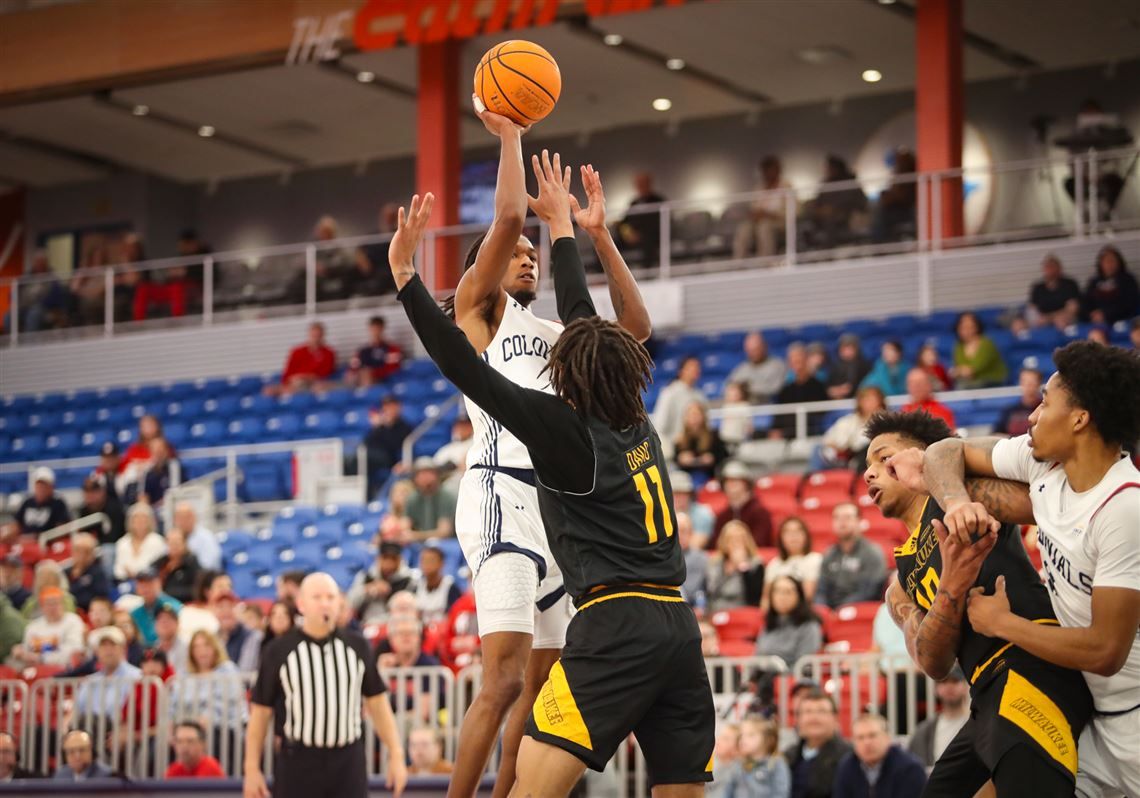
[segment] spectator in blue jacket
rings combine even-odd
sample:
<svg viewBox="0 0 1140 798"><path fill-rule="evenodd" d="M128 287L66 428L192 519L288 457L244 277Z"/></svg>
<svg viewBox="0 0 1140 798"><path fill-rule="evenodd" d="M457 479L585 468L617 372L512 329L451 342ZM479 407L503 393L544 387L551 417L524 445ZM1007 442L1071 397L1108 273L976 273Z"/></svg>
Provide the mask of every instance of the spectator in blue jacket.
<svg viewBox="0 0 1140 798"><path fill-rule="evenodd" d="M857 719L853 727L853 752L847 754L840 763L836 773L832 796L838 798L912 798L921 794L927 779L925 769L917 759L896 745L892 744L887 722L881 715L865 714Z"/></svg>
<svg viewBox="0 0 1140 798"><path fill-rule="evenodd" d="M896 341L886 341L881 348L881 355L876 361L870 373L863 380L859 387L873 386L880 388L886 396L904 395L907 393L906 386L906 378L909 368L903 359L903 352L901 344Z"/></svg>

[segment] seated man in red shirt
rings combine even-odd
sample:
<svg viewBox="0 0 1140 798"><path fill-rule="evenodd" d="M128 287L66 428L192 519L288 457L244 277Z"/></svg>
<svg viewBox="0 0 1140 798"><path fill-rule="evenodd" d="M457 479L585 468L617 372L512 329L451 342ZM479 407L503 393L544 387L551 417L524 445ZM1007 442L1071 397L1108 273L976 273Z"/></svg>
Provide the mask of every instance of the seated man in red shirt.
<svg viewBox="0 0 1140 798"><path fill-rule="evenodd" d="M309 326L308 341L290 351L282 376L280 385L266 386L265 393L269 395L289 394L309 390L319 390L324 382L331 378L336 368L336 352L325 343L325 328L321 322L314 322Z"/></svg>
<svg viewBox="0 0 1140 798"><path fill-rule="evenodd" d="M902 408L904 412L911 412L921 410L934 417L944 420L951 429L955 428L955 418L952 410L934 398L930 375L924 369L917 367L910 370L907 375L906 382L907 390L910 401Z"/></svg>
<svg viewBox="0 0 1140 798"><path fill-rule="evenodd" d="M227 778L218 760L205 754L205 731L197 721L187 720L178 723L175 728L173 744L175 751L176 759L169 767L165 775L166 779L179 778Z"/></svg>

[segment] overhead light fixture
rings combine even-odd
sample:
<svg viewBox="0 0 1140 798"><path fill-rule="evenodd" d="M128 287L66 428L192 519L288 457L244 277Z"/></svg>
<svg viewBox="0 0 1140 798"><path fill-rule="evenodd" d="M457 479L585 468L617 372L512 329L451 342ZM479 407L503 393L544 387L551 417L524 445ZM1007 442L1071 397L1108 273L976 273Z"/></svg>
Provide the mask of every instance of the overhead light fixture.
<svg viewBox="0 0 1140 798"><path fill-rule="evenodd" d="M138 104L133 107L132 112L133 115L140 117L148 115L150 110L148 106L144 104Z"/></svg>
<svg viewBox="0 0 1140 798"><path fill-rule="evenodd" d="M873 69L868 69L863 71L861 76L864 81L868 83L876 83L882 80L882 75L880 71Z"/></svg>
<svg viewBox="0 0 1140 798"><path fill-rule="evenodd" d="M658 98L653 100L652 107L659 112L664 112L670 110L672 106L672 102L667 98Z"/></svg>
<svg viewBox="0 0 1140 798"><path fill-rule="evenodd" d="M803 62L815 66L821 66L851 60L852 56L849 51L837 45L824 44L804 48L796 52L796 57Z"/></svg>
<svg viewBox="0 0 1140 798"><path fill-rule="evenodd" d="M603 41L607 46L617 46L621 45L623 41L623 37L618 34L608 34L604 36Z"/></svg>
<svg viewBox="0 0 1140 798"><path fill-rule="evenodd" d="M890 5L895 4L896 0L878 0L879 4L884 5Z"/></svg>
<svg viewBox="0 0 1140 798"><path fill-rule="evenodd" d="M205 138L213 137L216 133L216 129L210 125L201 125L198 130L198 135Z"/></svg>
<svg viewBox="0 0 1140 798"><path fill-rule="evenodd" d="M370 83L374 81L376 77L375 73L368 71L361 71L356 74L357 82L366 83Z"/></svg>
<svg viewBox="0 0 1140 798"><path fill-rule="evenodd" d="M679 71L685 69L686 63L683 59L677 58L670 58L665 63L667 69L674 71Z"/></svg>

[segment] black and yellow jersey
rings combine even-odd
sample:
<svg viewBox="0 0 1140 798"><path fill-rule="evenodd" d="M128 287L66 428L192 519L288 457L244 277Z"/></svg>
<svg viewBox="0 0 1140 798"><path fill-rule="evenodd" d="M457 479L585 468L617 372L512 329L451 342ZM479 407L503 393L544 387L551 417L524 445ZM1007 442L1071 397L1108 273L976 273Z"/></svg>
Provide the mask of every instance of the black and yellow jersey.
<svg viewBox="0 0 1140 798"><path fill-rule="evenodd" d="M975 585L993 592L998 575L1004 575L1012 613L1038 623L1057 625L1047 590L1026 554L1019 529L1012 525L1003 525L999 531L997 543L984 562ZM929 610L938 590L942 565L939 544L932 521L943 519L944 513L935 501L928 499L919 523L902 546L895 549L899 583L908 596L924 611ZM968 616L964 615L957 656L959 664L974 689L999 668L992 667L1006 658L1036 659L1000 639L991 638L974 631L969 622Z"/></svg>

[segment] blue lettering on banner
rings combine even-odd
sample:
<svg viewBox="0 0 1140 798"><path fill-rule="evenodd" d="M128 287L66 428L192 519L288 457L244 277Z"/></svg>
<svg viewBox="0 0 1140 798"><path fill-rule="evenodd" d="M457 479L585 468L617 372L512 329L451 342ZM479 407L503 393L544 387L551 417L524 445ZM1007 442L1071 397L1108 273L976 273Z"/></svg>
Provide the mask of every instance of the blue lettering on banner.
<svg viewBox="0 0 1140 798"><path fill-rule="evenodd" d="M1074 568L1071 562L1042 528L1038 527L1038 541L1048 573L1047 586L1052 593L1057 594L1057 588L1056 583L1058 578L1062 579L1073 588L1091 597L1093 581L1092 576Z"/></svg>
<svg viewBox="0 0 1140 798"><path fill-rule="evenodd" d="M548 359L551 346L546 340L539 336L528 337L522 334L515 334L503 340L502 345L502 355L504 362L508 362L515 357L526 356L540 357L544 361Z"/></svg>

